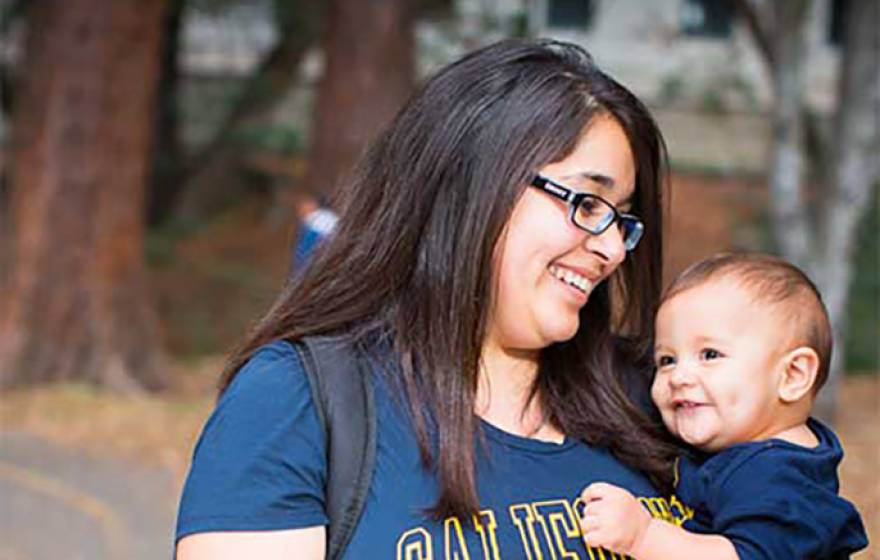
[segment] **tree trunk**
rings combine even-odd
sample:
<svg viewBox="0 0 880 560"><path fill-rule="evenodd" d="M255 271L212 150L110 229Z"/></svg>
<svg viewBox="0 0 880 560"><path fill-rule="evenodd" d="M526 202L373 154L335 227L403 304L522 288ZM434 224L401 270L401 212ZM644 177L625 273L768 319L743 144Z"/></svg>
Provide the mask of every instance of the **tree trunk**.
<svg viewBox="0 0 880 560"><path fill-rule="evenodd" d="M807 20L811 11L809 0L778 1L771 4L774 16L771 25L763 26L756 7L744 0L730 0L745 16L746 22L769 66L775 88L773 160L769 174L770 180L774 236L783 255L805 269L816 282L822 293L834 330L835 346L829 379L818 399L814 412L826 421L833 419L846 342L846 311L853 272L855 246L859 223L865 216L880 174L878 129L880 125L880 38L878 34L878 5L876 0L851 0L847 6L833 138L818 138L818 128L814 142L819 147L833 147L830 154L823 154L822 160L828 162L828 174L821 177L822 191L810 202L803 190L804 129L806 108L802 94ZM818 220L810 223L810 209ZM765 47L773 44L772 53Z"/></svg>
<svg viewBox="0 0 880 560"><path fill-rule="evenodd" d="M876 0L850 0L845 18L844 40L842 44L838 110L835 117L832 167L827 183L828 196L822 198L827 202L820 215L824 218L819 238L822 242L818 279L834 328L836 344L831 377L826 388L820 395L818 410L821 415L830 416L837 393L837 372L842 371L847 319L845 315L853 272L858 227L868 210L878 178L878 155L880 148L880 36L877 25L880 20L880 9Z"/></svg>
<svg viewBox="0 0 880 560"><path fill-rule="evenodd" d="M126 392L163 388L167 376L158 342L156 318L147 298L142 253L145 188L149 166L165 2L161 0L36 0L30 4L25 56L13 124L12 206L15 231L11 279L0 295L0 387L65 380L83 380Z"/></svg>
<svg viewBox="0 0 880 560"><path fill-rule="evenodd" d="M409 94L414 80L412 11L411 0L374 0L367 2L352 2L345 0L330 0L325 42L325 71L318 94L317 109L311 137L311 150L306 173L305 186L317 195L328 197L343 178L348 174L369 140L394 114Z"/></svg>
<svg viewBox="0 0 880 560"><path fill-rule="evenodd" d="M812 243L805 198L801 192L804 169L803 147L804 143L803 96L805 68L806 30L811 0L786 0L773 3L775 26L772 34L773 60L772 75L775 95L772 122L773 143L769 176L774 224L774 235L777 245L785 256L810 272L814 269L809 249Z"/></svg>
<svg viewBox="0 0 880 560"><path fill-rule="evenodd" d="M168 217L177 199L182 186L182 176L184 161L184 155L181 143L179 121L177 106L179 77L178 63L181 46L181 35L184 5L184 0L170 0L163 23L163 44L161 55L159 82L157 88L153 161L147 199L147 220L150 227L158 225Z"/></svg>

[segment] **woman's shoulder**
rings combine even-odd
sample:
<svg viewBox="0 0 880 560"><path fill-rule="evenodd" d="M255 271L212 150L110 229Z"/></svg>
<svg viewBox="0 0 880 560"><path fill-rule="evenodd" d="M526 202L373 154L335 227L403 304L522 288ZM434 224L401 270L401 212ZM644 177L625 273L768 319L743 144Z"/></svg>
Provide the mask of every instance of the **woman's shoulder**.
<svg viewBox="0 0 880 560"><path fill-rule="evenodd" d="M303 365L298 353L292 344L285 340L278 340L266 344L256 349L248 360L242 365L221 397L221 401L228 395L233 395L250 392L256 389L269 389L274 387L278 389L293 388L304 375Z"/></svg>
<svg viewBox="0 0 880 560"><path fill-rule="evenodd" d="M193 533L216 531L237 531L289 529L327 523L323 509L323 489L325 481L325 448L324 435L315 411L307 379L296 349L288 342L279 341L260 347L241 368L219 400L204 428L195 448L191 468L181 500L177 532L178 539Z"/></svg>
<svg viewBox="0 0 880 560"><path fill-rule="evenodd" d="M217 404L217 412L229 409L249 414L251 409L259 409L260 416L267 417L275 413L283 414L294 406L311 406L311 392L301 357L293 344L284 340L278 340L266 344L256 349L247 361L241 366L219 398Z"/></svg>
<svg viewBox="0 0 880 560"><path fill-rule="evenodd" d="M275 437L294 437L290 434L302 432L305 425L314 438L320 439L321 433L308 379L298 353L291 343L284 341L275 341L258 348L239 370L219 399L215 408L205 426L199 446L218 447L230 450L255 446L254 453L259 443Z"/></svg>
<svg viewBox="0 0 880 560"><path fill-rule="evenodd" d="M216 407L206 426L206 434L213 429L232 430L239 432L255 431L260 432L279 425L288 425L293 417L313 414L314 407L308 381L303 364L297 351L291 343L286 341L274 341L258 348L242 366L218 400Z"/></svg>

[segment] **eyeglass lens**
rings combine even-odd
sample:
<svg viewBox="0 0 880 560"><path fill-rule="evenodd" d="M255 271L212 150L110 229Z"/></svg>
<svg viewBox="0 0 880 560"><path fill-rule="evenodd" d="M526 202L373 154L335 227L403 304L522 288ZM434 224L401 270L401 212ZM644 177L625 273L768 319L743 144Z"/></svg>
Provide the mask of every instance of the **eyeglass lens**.
<svg viewBox="0 0 880 560"><path fill-rule="evenodd" d="M616 214L615 209L602 199L590 197L585 197L577 207L574 217L576 223L587 230L597 234L605 231L615 219ZM632 249L638 242L642 232L638 222L628 217L619 216L619 225L623 240L628 250Z"/></svg>

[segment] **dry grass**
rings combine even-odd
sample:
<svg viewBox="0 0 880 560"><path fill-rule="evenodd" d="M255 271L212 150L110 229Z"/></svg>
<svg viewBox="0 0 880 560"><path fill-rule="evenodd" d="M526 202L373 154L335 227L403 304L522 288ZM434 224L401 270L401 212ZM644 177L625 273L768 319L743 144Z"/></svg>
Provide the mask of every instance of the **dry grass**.
<svg viewBox="0 0 880 560"><path fill-rule="evenodd" d="M836 426L846 453L840 469L841 494L854 502L862 515L872 545L864 552L855 556L860 560L880 560L880 428L880 375L848 377L842 385L838 405L839 415Z"/></svg>
<svg viewBox="0 0 880 560"><path fill-rule="evenodd" d="M192 445L213 405L212 387L221 361L212 357L190 367L180 390L173 394L131 397L116 396L85 385L68 384L5 393L0 401L0 426L8 430L20 430L62 445L76 448L92 454L117 456L167 467L182 481L190 459Z"/></svg>

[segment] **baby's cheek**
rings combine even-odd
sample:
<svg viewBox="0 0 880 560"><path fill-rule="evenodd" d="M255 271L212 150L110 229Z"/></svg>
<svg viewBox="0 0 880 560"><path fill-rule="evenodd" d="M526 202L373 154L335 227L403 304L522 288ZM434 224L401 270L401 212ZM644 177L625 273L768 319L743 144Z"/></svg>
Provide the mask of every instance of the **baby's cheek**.
<svg viewBox="0 0 880 560"><path fill-rule="evenodd" d="M741 406L748 406L750 400L749 395L738 388L729 388L729 387L722 391L715 391L719 395L717 398L720 402L723 408L736 410Z"/></svg>
<svg viewBox="0 0 880 560"><path fill-rule="evenodd" d="M663 384L656 376L651 388L651 396L654 403L658 408L662 408L668 400L667 391L665 391Z"/></svg>

